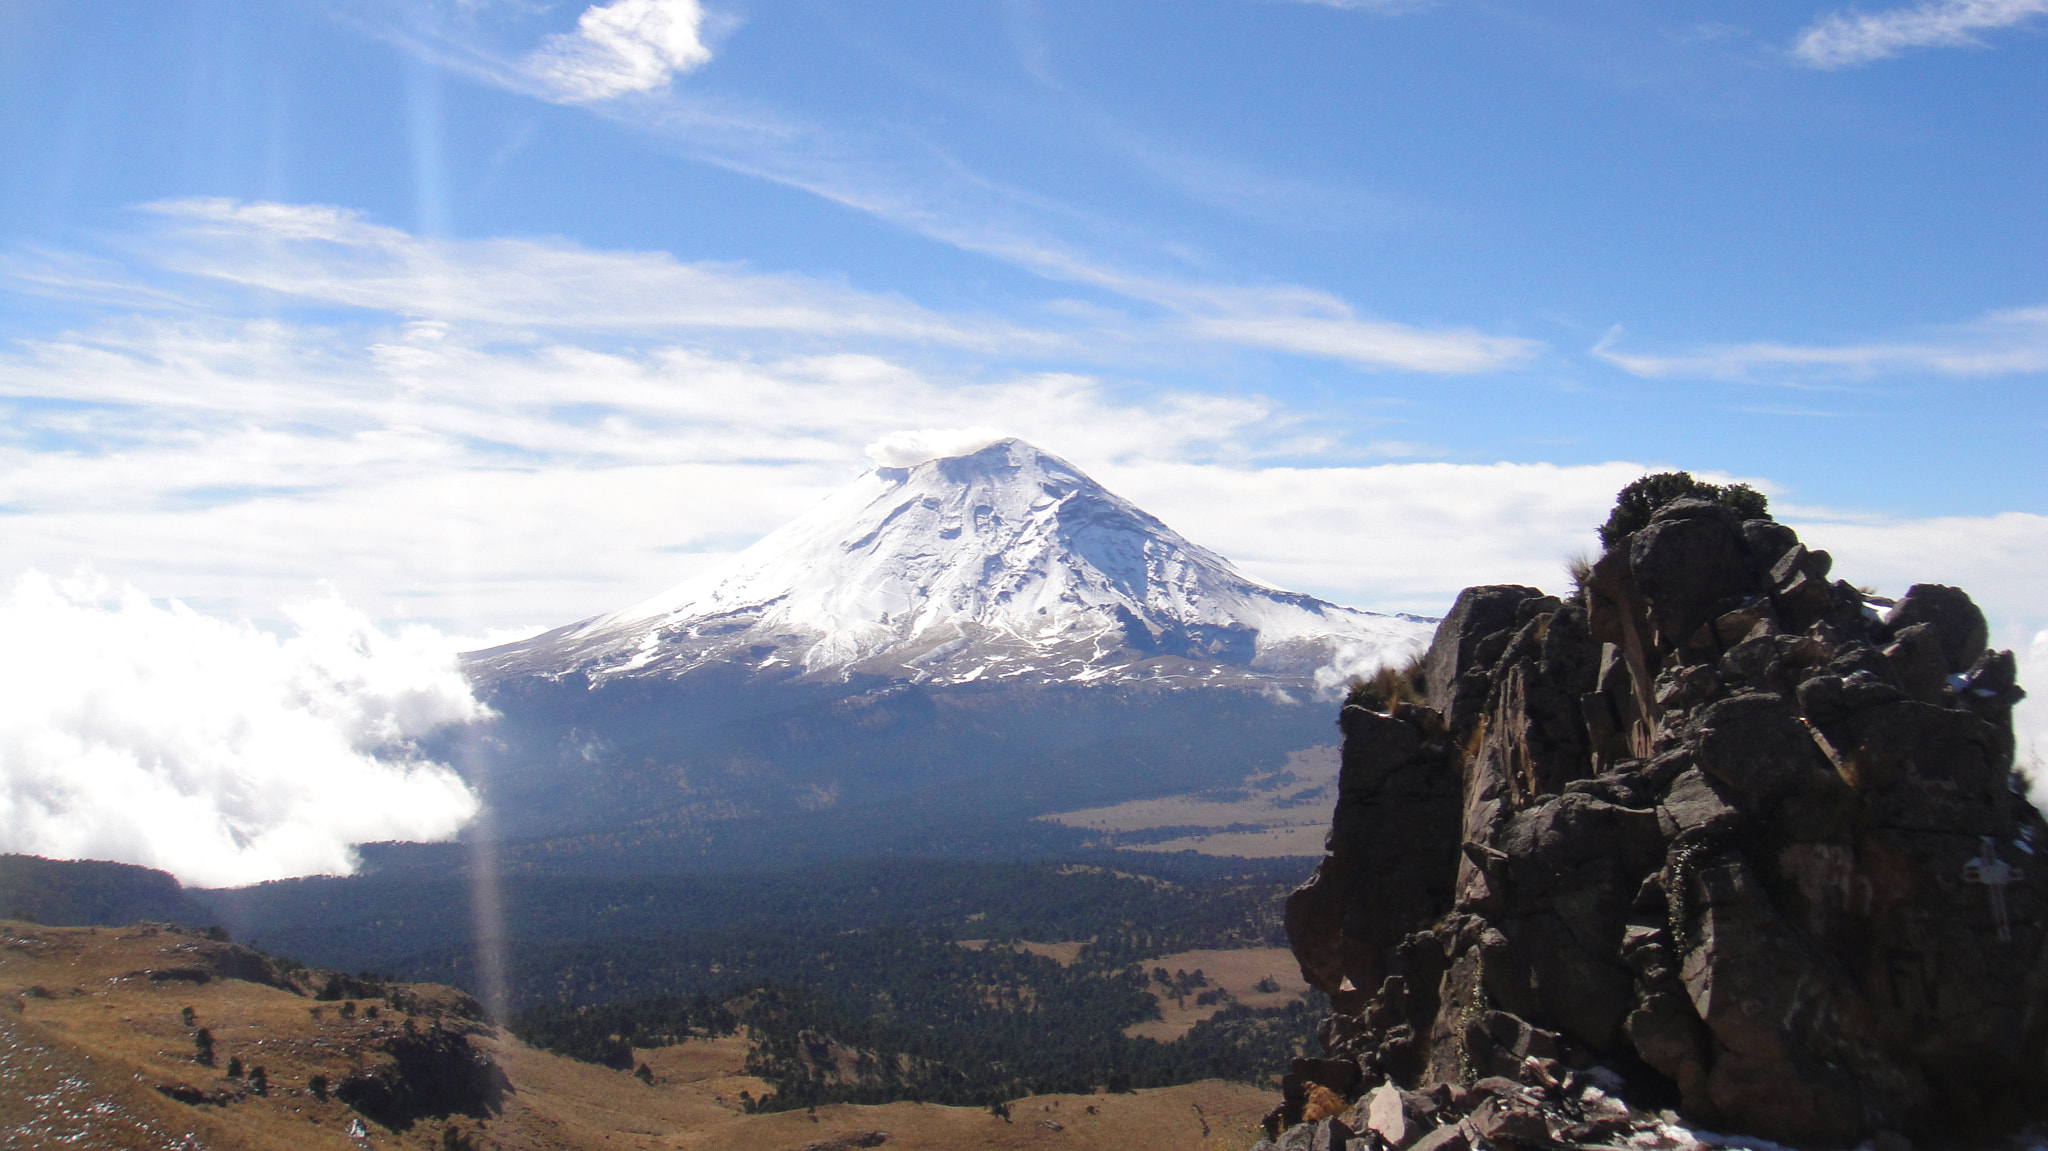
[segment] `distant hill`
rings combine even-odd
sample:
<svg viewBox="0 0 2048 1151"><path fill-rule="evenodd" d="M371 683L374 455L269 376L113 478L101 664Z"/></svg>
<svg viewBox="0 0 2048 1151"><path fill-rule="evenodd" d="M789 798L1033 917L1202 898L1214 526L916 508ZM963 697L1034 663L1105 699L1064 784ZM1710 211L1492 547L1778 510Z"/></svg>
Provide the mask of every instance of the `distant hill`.
<svg viewBox="0 0 2048 1151"><path fill-rule="evenodd" d="M119 926L141 921L177 923L197 927L213 922L212 912L201 902L188 895L174 877L162 871L116 862L51 860L33 855L0 855L0 916L55 926Z"/></svg>

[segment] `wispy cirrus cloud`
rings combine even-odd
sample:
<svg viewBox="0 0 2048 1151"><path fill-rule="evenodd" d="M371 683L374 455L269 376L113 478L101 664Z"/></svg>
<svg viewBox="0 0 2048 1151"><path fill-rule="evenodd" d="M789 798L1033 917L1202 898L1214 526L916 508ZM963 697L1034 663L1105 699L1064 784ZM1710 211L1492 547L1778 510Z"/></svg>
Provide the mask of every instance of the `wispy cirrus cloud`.
<svg viewBox="0 0 2048 1151"><path fill-rule="evenodd" d="M1038 327L987 317L940 314L908 300L801 275L762 273L740 265L681 261L666 252L597 251L564 241L535 239L429 240L333 206L193 199L144 206L162 226L118 241L132 253L168 271L316 302L419 318L588 334L771 333L804 338L914 343L998 354L1124 361L1178 357L1190 342L1337 360L1364 369L1461 375L1513 369L1543 354L1541 342L1462 328L1425 328L1357 314L1348 303L1329 293L1289 285L1245 287L1189 283L1104 269L1055 246L1036 246L1016 237L961 238L1052 277L1097 288L1143 308L1074 313L1043 310ZM0 260L0 269L19 290L147 308L177 303L175 289L143 282L106 262L60 252Z"/></svg>
<svg viewBox="0 0 2048 1151"><path fill-rule="evenodd" d="M1357 318L1339 304L1329 315L1264 309L1222 314L1188 316L1183 324L1190 333L1211 340L1345 361L1367 368L1395 368L1439 374L1477 373L1512 367L1537 357L1544 345L1529 339L1488 335L1467 329L1422 331L1399 324Z"/></svg>
<svg viewBox="0 0 2048 1151"><path fill-rule="evenodd" d="M311 300L410 316L558 330L645 332L703 329L780 331L832 336L866 336L981 348L1047 346L1057 338L999 322L944 317L902 299L859 291L809 277L752 272L739 265L681 262L665 252L596 251L563 241L512 239L436 241L368 221L360 213L330 206L194 199L146 205L167 227L126 240L130 247L161 267ZM26 274L48 288L63 287L62 274L49 265Z"/></svg>
<svg viewBox="0 0 2048 1151"><path fill-rule="evenodd" d="M699 161L797 189L932 240L996 260L1056 283L1081 285L1160 310L1140 319L1175 338L1339 360L1363 369L1455 373L1516 370L1547 349L1533 340L1488 335L1463 326L1423 326L1385 317L1359 318L1353 305L1326 292L1294 285L1249 286L1184 274L1167 254L1177 245L973 169L926 137L899 124L872 122L819 123L750 101L654 87L635 100L562 100L557 90L537 86L528 61L493 46L492 36L468 21L450 21L429 37L412 27L378 26L375 33L430 62L520 94L581 105L591 114L649 135Z"/></svg>
<svg viewBox="0 0 2048 1151"><path fill-rule="evenodd" d="M614 0L612 4L591 6L580 15L574 32L549 35L540 47L521 61L522 71L540 83L544 92L557 101L575 103L606 100L632 93L653 92L667 85L672 77L708 63L712 55L700 37L705 14L696 0Z"/></svg>
<svg viewBox="0 0 2048 1151"><path fill-rule="evenodd" d="M1683 377L1725 379L1775 378L1789 381L1856 378L1885 374L1917 373L1961 377L2008 375L2048 371L2048 304L1994 312L1970 322L1934 329L1925 338L1831 345L1801 345L1765 342L1716 346L1677 355L1646 355L1620 351L1620 329L1613 330L1591 350L1591 354L1637 376L1649 378Z"/></svg>
<svg viewBox="0 0 2048 1151"><path fill-rule="evenodd" d="M1350 304L1330 293L1296 285L1244 286L1134 270L1091 252L1085 244L1058 238L1059 231L1101 231L1096 223L1032 193L968 174L942 155L913 155L907 172L846 150L844 141L792 148L807 132L753 133L728 121L701 133L680 118L667 121L680 137L717 142L700 153L708 161L797 188L963 250L994 258L1050 280L1083 285L1162 309L1172 330L1207 341L1339 360L1364 369L1456 373L1514 370L1547 350L1539 341L1483 334L1469 328L1422 327L1391 320L1358 318Z"/></svg>
<svg viewBox="0 0 2048 1151"><path fill-rule="evenodd" d="M1834 69L1890 58L1912 48L1974 46L1983 44L1978 33L2020 25L2048 13L2048 0L1933 0L1919 4L1875 12L1847 11L1827 14L1804 30L1793 45L1793 55L1811 67Z"/></svg>

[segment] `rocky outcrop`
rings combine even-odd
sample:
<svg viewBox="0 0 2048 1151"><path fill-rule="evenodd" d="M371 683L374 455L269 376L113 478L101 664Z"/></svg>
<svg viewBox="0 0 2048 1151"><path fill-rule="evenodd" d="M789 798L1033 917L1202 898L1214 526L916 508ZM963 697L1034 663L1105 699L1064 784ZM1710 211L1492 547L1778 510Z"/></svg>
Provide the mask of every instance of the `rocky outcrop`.
<svg viewBox="0 0 2048 1151"><path fill-rule="evenodd" d="M418 1120L462 1115L480 1119L498 1115L510 1084L499 1066L471 1044L466 1033L437 1026L415 1030L408 1021L406 1032L386 1038L378 1047L385 1058L336 1084L334 1097L390 1130L406 1131Z"/></svg>
<svg viewBox="0 0 2048 1151"><path fill-rule="evenodd" d="M2031 856L2048 835L2013 771L2012 706L2021 697L2011 653L1987 651L1985 619L1961 590L1922 584L1893 605L1831 578L1831 559L1773 521L1740 522L1719 503L1680 499L1604 555L1569 601L1523 587L1468 588L1441 626L1426 659L1428 703L1344 709L1341 794L1324 861L1289 901L1287 928L1305 977L1337 1005L1321 1029L1327 1059L1298 1061L1273 1133L1313 1117L1326 1147L1374 1115L1406 1115L1390 1147L1428 1140L1450 1124L1485 1142L1537 1146L1610 1137L1572 1126L1591 1082L1608 1082L1594 1111L1615 1123L1613 1095L1711 1127L1811 1147L1847 1146L1886 1132L1940 1144L2006 1130L2048 1099L2048 867Z"/></svg>

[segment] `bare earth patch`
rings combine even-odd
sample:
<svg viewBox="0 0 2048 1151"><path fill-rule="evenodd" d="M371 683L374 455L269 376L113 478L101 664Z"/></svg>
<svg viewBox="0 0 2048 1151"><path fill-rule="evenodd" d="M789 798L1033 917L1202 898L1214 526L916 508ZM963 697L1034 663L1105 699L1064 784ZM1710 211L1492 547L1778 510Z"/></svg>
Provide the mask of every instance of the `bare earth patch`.
<svg viewBox="0 0 2048 1151"><path fill-rule="evenodd" d="M1160 1003L1162 1019L1137 1024L1125 1029L1125 1036L1168 1042L1186 1035L1195 1024L1214 1016L1232 1001L1260 1009L1280 1007L1301 998L1307 990L1292 952L1285 948L1187 951L1144 961L1141 965L1148 973L1156 968L1193 973L1199 970L1207 978L1207 986L1179 998L1155 981L1149 988ZM1199 991L1210 991L1221 987L1232 999L1205 1005L1196 1004ZM1269 978L1278 989L1260 992L1257 985Z"/></svg>

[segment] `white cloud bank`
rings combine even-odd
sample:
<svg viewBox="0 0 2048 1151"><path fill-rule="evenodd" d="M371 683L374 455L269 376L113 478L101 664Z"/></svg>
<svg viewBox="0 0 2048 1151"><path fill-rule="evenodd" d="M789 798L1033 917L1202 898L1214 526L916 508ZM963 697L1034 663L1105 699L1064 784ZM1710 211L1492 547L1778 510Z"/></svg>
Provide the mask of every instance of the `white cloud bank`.
<svg viewBox="0 0 2048 1151"><path fill-rule="evenodd" d="M477 799L448 767L422 758L416 741L437 729L481 716L447 641L424 627L388 634L331 596L286 609L297 633L285 639L197 614L176 601L161 607L137 591L85 577L60 582L32 574L19 579L0 606L0 798L0 849L65 858L107 859L166 869L189 885L226 886L296 875L352 871L352 844L388 839L433 840L453 835L477 811Z"/></svg>
<svg viewBox="0 0 2048 1151"><path fill-rule="evenodd" d="M1004 428L1086 465L1103 459L1250 458L1291 447L1290 430L1263 398L1160 391L1135 399L1075 373L1021 373L967 383L868 354L745 356L674 346L601 352L565 343L481 345L467 325L341 330L284 322L138 318L0 351L0 406L9 419L0 441L0 504L10 511L0 547L0 580L28 567L63 571L78 563L222 615L256 615L325 579L375 619L425 618L462 631L526 623L559 624L645 598L800 513L859 469L863 448L904 427ZM51 441L82 450L40 450Z"/></svg>
<svg viewBox="0 0 2048 1151"><path fill-rule="evenodd" d="M560 102L581 103L606 100L633 93L651 92L666 86L673 76L708 63L712 55L700 39L704 15L696 0L615 0L613 4L589 7L580 15L575 32L549 36L540 49L523 60L525 73L542 84L548 96Z"/></svg>
<svg viewBox="0 0 2048 1151"><path fill-rule="evenodd" d="M1910 48L1976 46L1983 44L1976 33L2020 25L2048 12L2048 0L1941 0L1871 13L1851 11L1828 14L1806 29L1793 46L1794 57L1815 68L1836 69L1893 57Z"/></svg>
<svg viewBox="0 0 2048 1151"><path fill-rule="evenodd" d="M960 429L924 429L893 432L866 446L865 454L880 467L909 468L933 460L973 454L1007 437L1005 432L982 426Z"/></svg>
<svg viewBox="0 0 2048 1151"><path fill-rule="evenodd" d="M2020 765L2031 777L2033 797L2037 807L2048 809L2048 682L2035 680L2034 696L2015 709L2015 722ZM2025 651L2019 653L2023 687L2030 671L2048 672L2048 628L2035 633Z"/></svg>

